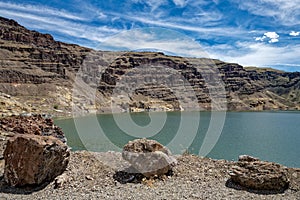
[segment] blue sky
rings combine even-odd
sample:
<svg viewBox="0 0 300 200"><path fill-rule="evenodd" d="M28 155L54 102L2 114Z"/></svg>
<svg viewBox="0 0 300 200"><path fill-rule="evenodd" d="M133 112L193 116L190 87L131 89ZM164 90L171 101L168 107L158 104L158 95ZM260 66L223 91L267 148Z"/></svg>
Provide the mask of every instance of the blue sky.
<svg viewBox="0 0 300 200"><path fill-rule="evenodd" d="M13 1L0 1L0 16L14 19L27 28L45 33L50 33L58 40L98 49L111 50L123 50L156 49L178 55L196 57L208 57L241 64L245 66L271 67L288 71L300 71L300 0L193 0L134 0L120 1L116 0L96 1L84 1L72 0L60 1L56 0L52 1L40 0L22 1L17 0Z"/></svg>

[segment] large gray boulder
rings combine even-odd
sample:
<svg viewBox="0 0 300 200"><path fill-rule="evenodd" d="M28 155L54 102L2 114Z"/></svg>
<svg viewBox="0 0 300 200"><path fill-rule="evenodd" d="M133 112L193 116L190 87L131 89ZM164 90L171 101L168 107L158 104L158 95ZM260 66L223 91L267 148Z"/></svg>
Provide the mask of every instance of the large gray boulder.
<svg viewBox="0 0 300 200"><path fill-rule="evenodd" d="M152 140L144 139L137 139L132 141L131 141L124 146L122 154L122 157L130 163L136 170L144 175L144 176L149 177L156 175L160 176L161 175L165 174L174 167L177 163L176 159L174 158L169 150L161 144L156 141Z"/></svg>
<svg viewBox="0 0 300 200"><path fill-rule="evenodd" d="M69 159L70 154L68 146L58 139L52 136L44 136L24 134L17 134L8 140L6 148L4 152L5 165L4 172L4 178L8 185L15 186L38 185L43 183L47 181L51 181L57 176L63 173L68 165Z"/></svg>
<svg viewBox="0 0 300 200"><path fill-rule="evenodd" d="M283 166L279 164L271 162L262 161L256 158L250 156L244 155L240 156L238 161L232 168L230 174L232 181L248 189L262 190L283 191L288 188L289 182L287 174L287 169Z"/></svg>

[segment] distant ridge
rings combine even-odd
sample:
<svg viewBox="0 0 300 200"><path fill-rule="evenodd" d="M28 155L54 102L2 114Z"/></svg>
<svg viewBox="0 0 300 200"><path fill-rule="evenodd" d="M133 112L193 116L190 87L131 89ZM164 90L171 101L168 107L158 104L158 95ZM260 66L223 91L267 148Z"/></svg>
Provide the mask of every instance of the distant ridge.
<svg viewBox="0 0 300 200"><path fill-rule="evenodd" d="M243 67L238 64L228 63L213 59L194 59L191 65L191 59L175 56L168 56L158 52L118 52L98 51L72 44L55 41L51 35L29 30L19 24L15 21L0 17L0 94L10 95L24 104L24 109L18 107L18 112L45 112L57 115L70 115L73 102L87 112L105 112L110 109L111 95L118 81L131 70L142 65L164 65L176 70L190 83L200 106L204 110L211 110L211 100L203 75L210 73L210 69L215 66L220 70L218 75L225 84L227 105L228 110L298 110L300 106L300 72L286 72L269 68ZM154 85L135 89L134 93L129 95L129 102L116 101L124 109L119 111L129 110L136 111L164 109L162 110L181 110L178 99L166 86ZM82 103L72 98L72 90L76 73L84 64L88 72L83 78L84 82L97 90L95 106L92 102ZM15 109L11 104L9 108L4 106L7 112ZM158 79L163 79L163 74L156 75ZM143 78L150 77L154 74L148 73ZM176 85L174 80L169 80L174 82L174 87L180 87L180 84ZM140 80L140 77L132 77L136 80ZM186 101L193 97L186 97Z"/></svg>

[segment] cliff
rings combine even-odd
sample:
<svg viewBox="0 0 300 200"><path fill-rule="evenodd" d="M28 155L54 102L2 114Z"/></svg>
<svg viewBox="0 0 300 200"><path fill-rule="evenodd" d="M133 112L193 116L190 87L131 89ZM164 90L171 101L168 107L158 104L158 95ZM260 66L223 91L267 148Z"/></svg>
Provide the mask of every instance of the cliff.
<svg viewBox="0 0 300 200"><path fill-rule="evenodd" d="M14 21L0 17L0 87L1 105L9 104L9 99L4 95L11 95L14 101L18 100L24 108L19 112L45 112L57 115L68 115L74 103L81 109L90 112L95 110L104 112L109 110L112 101L119 111L129 110L133 111L152 110L183 110L182 104L186 104L185 109L192 109L199 105L200 110L210 110L216 94L225 97L220 104L227 102L227 109L232 110L294 110L300 108L300 72L285 72L272 69L265 69L252 67L246 68L234 63L228 63L213 59L199 58L187 58L172 56L168 56L158 52L111 52L97 51L76 45L55 41L51 35L29 30ZM96 90L95 99L84 99L85 94L73 95L72 90L75 84L76 76L82 78L82 84ZM222 105L216 109L225 109ZM222 82L226 90L223 91ZM180 95L180 91L186 92Z"/></svg>

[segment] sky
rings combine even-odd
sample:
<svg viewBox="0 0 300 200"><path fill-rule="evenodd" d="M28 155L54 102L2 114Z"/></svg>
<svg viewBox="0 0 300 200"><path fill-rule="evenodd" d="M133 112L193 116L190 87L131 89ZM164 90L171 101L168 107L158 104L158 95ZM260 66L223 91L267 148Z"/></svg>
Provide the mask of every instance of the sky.
<svg viewBox="0 0 300 200"><path fill-rule="evenodd" d="M123 1L115 0L87 0L83 1L73 0L56 0L4 1L0 0L0 16L16 20L20 24L29 29L51 34L57 40L101 50L157 50L173 55L193 57L208 57L230 62L238 63L244 66L271 67L286 71L300 71L300 0L162 0L127 0Z"/></svg>

